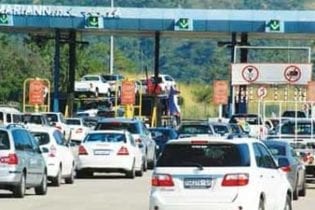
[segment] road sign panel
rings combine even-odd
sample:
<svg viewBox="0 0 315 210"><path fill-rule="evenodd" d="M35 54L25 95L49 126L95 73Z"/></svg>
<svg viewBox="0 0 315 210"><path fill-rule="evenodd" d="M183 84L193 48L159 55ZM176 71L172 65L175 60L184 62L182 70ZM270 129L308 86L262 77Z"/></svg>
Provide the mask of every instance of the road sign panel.
<svg viewBox="0 0 315 210"><path fill-rule="evenodd" d="M135 83L134 81L124 80L123 82L122 80L121 95L121 104L124 105L134 105L135 103Z"/></svg>
<svg viewBox="0 0 315 210"><path fill-rule="evenodd" d="M29 84L29 104L34 105L40 105L44 104L45 94L45 87L43 83L43 80L39 80L33 79L35 80L31 80Z"/></svg>
<svg viewBox="0 0 315 210"><path fill-rule="evenodd" d="M192 20L188 18L178 18L175 22L175 30L178 30L189 31L193 30L193 27Z"/></svg>

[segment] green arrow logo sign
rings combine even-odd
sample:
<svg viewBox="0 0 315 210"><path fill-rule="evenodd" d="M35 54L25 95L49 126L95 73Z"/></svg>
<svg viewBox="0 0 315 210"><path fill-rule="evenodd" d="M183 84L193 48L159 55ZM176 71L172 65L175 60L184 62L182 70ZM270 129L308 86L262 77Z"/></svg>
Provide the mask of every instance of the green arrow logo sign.
<svg viewBox="0 0 315 210"><path fill-rule="evenodd" d="M0 24L3 25L8 25L9 23L9 18L7 14L0 14Z"/></svg>
<svg viewBox="0 0 315 210"><path fill-rule="evenodd" d="M268 25L269 25L269 27L270 31L274 31L277 32L281 30L280 23L280 21L278 20L271 20Z"/></svg>
<svg viewBox="0 0 315 210"><path fill-rule="evenodd" d="M99 18L96 16L91 16L87 18L87 25L86 23L87 27L95 28L98 28L99 26Z"/></svg>
<svg viewBox="0 0 315 210"><path fill-rule="evenodd" d="M180 18L178 21L178 25L180 29L189 29L189 19L187 18Z"/></svg>

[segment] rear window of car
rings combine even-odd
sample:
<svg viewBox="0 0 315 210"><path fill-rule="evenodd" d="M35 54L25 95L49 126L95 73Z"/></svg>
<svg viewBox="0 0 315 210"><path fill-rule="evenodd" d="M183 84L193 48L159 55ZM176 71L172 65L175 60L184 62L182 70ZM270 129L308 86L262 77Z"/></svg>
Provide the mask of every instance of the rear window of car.
<svg viewBox="0 0 315 210"><path fill-rule="evenodd" d="M139 124L135 123L130 123L114 122L102 123L104 122L100 123L98 123L95 128L95 130L126 130L133 134L139 134L140 132L140 128Z"/></svg>
<svg viewBox="0 0 315 210"><path fill-rule="evenodd" d="M46 114L47 118L49 122L58 122L58 118L56 114Z"/></svg>
<svg viewBox="0 0 315 210"><path fill-rule="evenodd" d="M42 124L42 120L41 116L31 115L24 115L23 121L27 123Z"/></svg>
<svg viewBox="0 0 315 210"><path fill-rule="evenodd" d="M269 144L267 143L266 145L269 149L273 155L280 156L280 155L282 156L286 156L286 147L282 145L273 144Z"/></svg>
<svg viewBox="0 0 315 210"><path fill-rule="evenodd" d="M240 122L244 121L251 125L261 125L262 123L261 118L257 116L253 115L247 115L243 116L232 116L232 117L229 122L230 123L240 123Z"/></svg>
<svg viewBox="0 0 315 210"><path fill-rule="evenodd" d="M76 119L66 119L66 124L71 125L81 125L81 124L80 120Z"/></svg>
<svg viewBox="0 0 315 210"><path fill-rule="evenodd" d="M282 117L286 117L295 118L295 117L300 118L306 118L306 114L304 112L300 111L285 111L282 116Z"/></svg>
<svg viewBox="0 0 315 210"><path fill-rule="evenodd" d="M8 133L5 131L0 131L0 150L6 150L10 149L10 143Z"/></svg>
<svg viewBox="0 0 315 210"><path fill-rule="evenodd" d="M214 144L168 144L160 157L157 162L157 167L192 167L200 165L206 167L245 167L250 166L250 161L248 145L246 144L233 144L218 143Z"/></svg>
<svg viewBox="0 0 315 210"><path fill-rule="evenodd" d="M115 133L94 133L92 134L88 134L85 139L84 142L106 142L115 143L124 142L126 141L125 134Z"/></svg>
<svg viewBox="0 0 315 210"><path fill-rule="evenodd" d="M285 123L284 123L282 127L281 128L281 134L285 134L300 135L310 135L315 134L315 123L309 122L293 122L289 121Z"/></svg>
<svg viewBox="0 0 315 210"><path fill-rule="evenodd" d="M48 133L40 132L31 132L35 139L38 143L40 145L44 145L49 143L50 142L49 135Z"/></svg>
<svg viewBox="0 0 315 210"><path fill-rule="evenodd" d="M221 125L213 125L213 128L216 133L224 134L223 133L225 134L230 132L229 131L229 130L227 126Z"/></svg>
<svg viewBox="0 0 315 210"><path fill-rule="evenodd" d="M183 125L178 129L178 133L181 134L213 134L213 133L209 126L207 125Z"/></svg>

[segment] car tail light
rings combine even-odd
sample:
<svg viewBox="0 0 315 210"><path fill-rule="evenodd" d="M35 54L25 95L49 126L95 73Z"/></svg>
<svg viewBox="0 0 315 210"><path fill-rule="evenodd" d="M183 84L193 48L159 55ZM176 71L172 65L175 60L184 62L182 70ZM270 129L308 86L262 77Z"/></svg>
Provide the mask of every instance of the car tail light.
<svg viewBox="0 0 315 210"><path fill-rule="evenodd" d="M80 145L78 150L78 154L81 155L88 155L87 151L84 146Z"/></svg>
<svg viewBox="0 0 315 210"><path fill-rule="evenodd" d="M82 133L83 131L83 129L82 128L78 128L76 131L77 135L78 133Z"/></svg>
<svg viewBox="0 0 315 210"><path fill-rule="evenodd" d="M117 154L118 155L129 155L129 152L127 148L122 146L119 150Z"/></svg>
<svg viewBox="0 0 315 210"><path fill-rule="evenodd" d="M10 165L17 165L18 163L18 158L16 154L15 153L13 154L9 154L8 156L0 157L0 163L2 163Z"/></svg>
<svg viewBox="0 0 315 210"><path fill-rule="evenodd" d="M235 174L226 174L222 182L222 186L228 187L239 186L244 186L248 184L249 180L249 174L245 173L237 173Z"/></svg>
<svg viewBox="0 0 315 210"><path fill-rule="evenodd" d="M55 146L54 145L50 145L52 146L50 147L48 156L51 157L56 157L57 150Z"/></svg>
<svg viewBox="0 0 315 210"><path fill-rule="evenodd" d="M151 185L155 187L173 187L174 185L173 179L171 175L167 174L153 174L151 182Z"/></svg>
<svg viewBox="0 0 315 210"><path fill-rule="evenodd" d="M287 173L291 171L291 167L289 166L283 166L285 167L281 167L281 170Z"/></svg>

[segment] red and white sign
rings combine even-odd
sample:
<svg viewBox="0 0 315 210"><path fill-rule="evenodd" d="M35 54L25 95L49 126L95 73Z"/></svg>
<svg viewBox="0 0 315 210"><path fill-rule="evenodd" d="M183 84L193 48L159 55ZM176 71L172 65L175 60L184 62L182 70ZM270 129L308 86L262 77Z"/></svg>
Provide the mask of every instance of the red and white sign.
<svg viewBox="0 0 315 210"><path fill-rule="evenodd" d="M216 105L227 104L228 102L228 92L229 88L228 81L224 80L215 80L213 84L213 103Z"/></svg>
<svg viewBox="0 0 315 210"><path fill-rule="evenodd" d="M286 68L284 72L284 76L287 81L291 83L295 83L296 82L301 78L301 74L302 74L301 70L298 66L292 65Z"/></svg>
<svg viewBox="0 0 315 210"><path fill-rule="evenodd" d="M241 63L237 64L232 64L231 72L232 76L232 85L241 85L260 84L264 85L265 84L275 84L277 85L284 84L307 85L309 81L311 81L312 68L312 64L261 64L263 63L256 64Z"/></svg>
<svg viewBox="0 0 315 210"><path fill-rule="evenodd" d="M248 65L244 67L242 71L242 76L244 80L250 83L254 82L258 79L259 75L259 71L258 70L255 66L251 65Z"/></svg>
<svg viewBox="0 0 315 210"><path fill-rule="evenodd" d="M121 95L121 104L124 105L134 105L135 103L135 83L134 81L124 80L123 82L122 80Z"/></svg>
<svg viewBox="0 0 315 210"><path fill-rule="evenodd" d="M265 98L267 95L267 88L263 86L260 86L257 90L257 94L258 98L262 99L261 100Z"/></svg>
<svg viewBox="0 0 315 210"><path fill-rule="evenodd" d="M34 105L40 105L44 104L44 99L45 99L44 95L45 87L42 80L30 80L29 87L29 104Z"/></svg>

